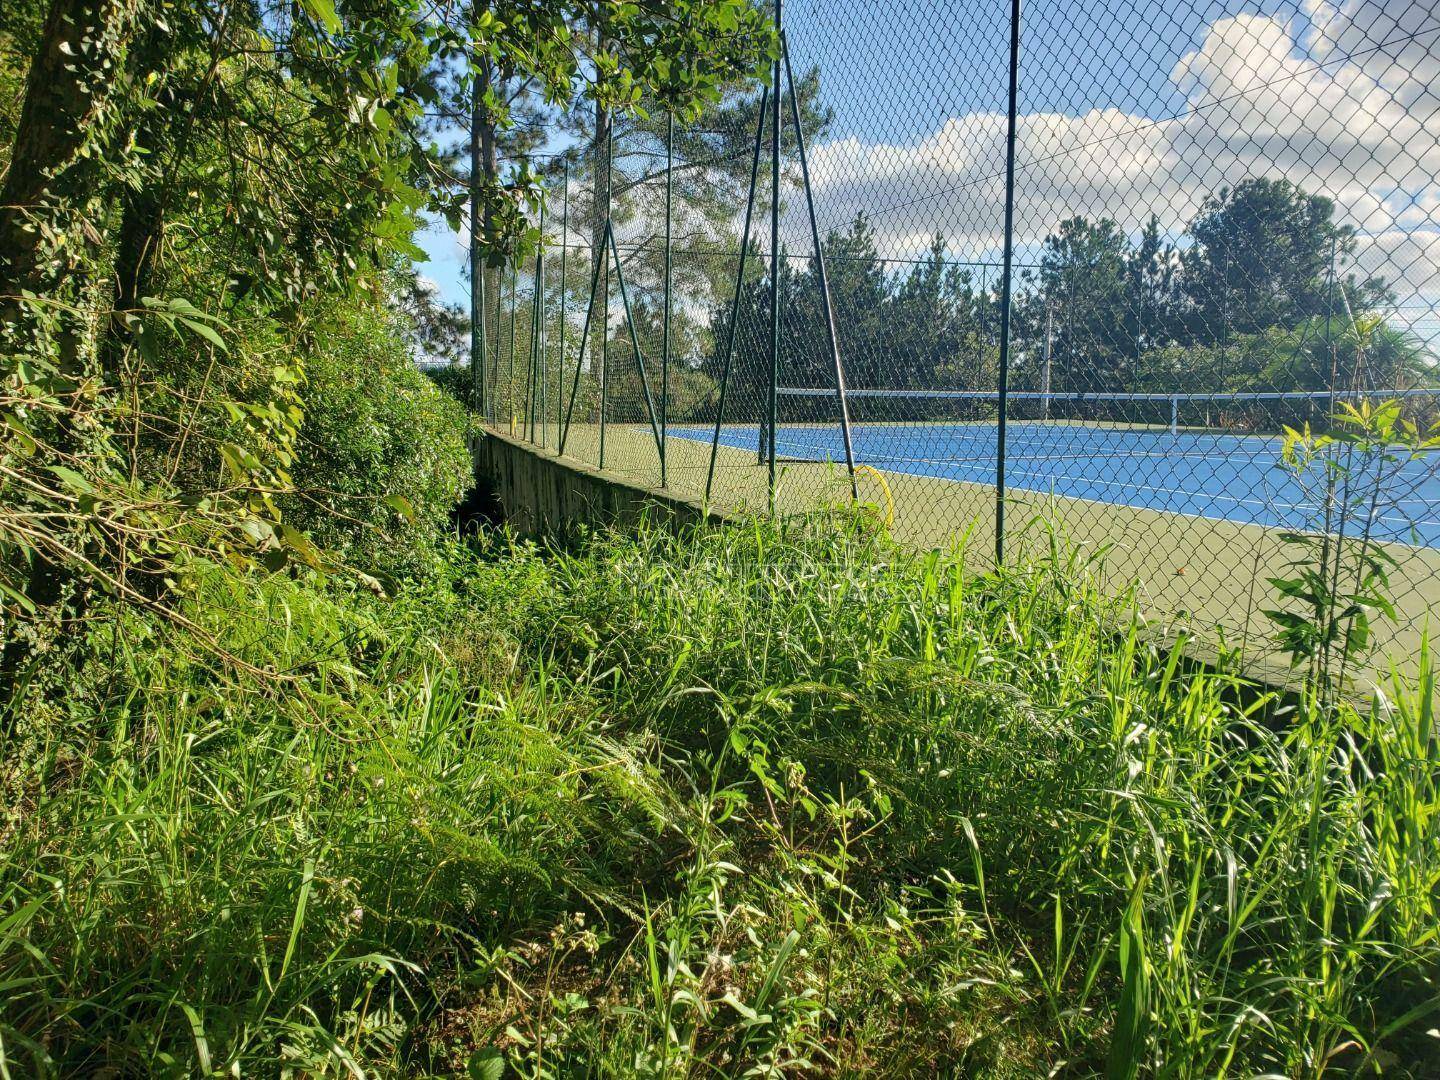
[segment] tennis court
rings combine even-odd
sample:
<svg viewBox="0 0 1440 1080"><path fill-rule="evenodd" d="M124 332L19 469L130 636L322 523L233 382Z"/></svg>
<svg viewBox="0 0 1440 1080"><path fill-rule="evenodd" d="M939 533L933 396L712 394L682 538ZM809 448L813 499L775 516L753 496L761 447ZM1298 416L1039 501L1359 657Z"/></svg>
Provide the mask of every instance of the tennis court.
<svg viewBox="0 0 1440 1080"><path fill-rule="evenodd" d="M1100 426L1069 422L1012 421L1007 427L1006 485L1012 489L1263 526L1301 529L1317 525L1320 509L1296 479L1279 467L1281 444L1279 437ZM862 423L851 425L855 461L894 473L984 484L994 483L996 464L996 425L977 423ZM1373 512L1377 539L1440 549L1440 454L1431 451L1419 459L1385 464ZM776 449L779 459L844 463L842 434L837 424L781 425L777 432ZM755 451L760 433L757 424L723 426L719 436L722 446ZM669 435L710 443L715 430L707 426L671 426Z"/></svg>

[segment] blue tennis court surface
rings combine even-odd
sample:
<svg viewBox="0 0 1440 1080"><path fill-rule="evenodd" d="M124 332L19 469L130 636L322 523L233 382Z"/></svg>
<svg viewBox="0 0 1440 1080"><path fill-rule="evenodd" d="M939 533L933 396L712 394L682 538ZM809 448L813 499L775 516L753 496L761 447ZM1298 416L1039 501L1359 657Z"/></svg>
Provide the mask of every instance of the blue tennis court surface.
<svg viewBox="0 0 1440 1080"><path fill-rule="evenodd" d="M1007 425L1007 486L1014 489L1260 525L1300 529L1316 526L1318 510L1300 483L1279 468L1281 441L1275 437L1128 429L1020 421ZM856 461L891 472L984 484L994 483L996 461L994 424L855 424L851 430ZM1440 549L1440 454L1428 453L1422 459L1383 467L1385 480L1374 508L1376 537ZM777 439L778 457L844 463L843 441L837 425L780 426ZM720 444L755 452L758 434L756 425L731 425L721 429ZM670 426L670 435L710 443L714 428L699 426ZM1356 521L1346 532L1359 533L1362 523Z"/></svg>

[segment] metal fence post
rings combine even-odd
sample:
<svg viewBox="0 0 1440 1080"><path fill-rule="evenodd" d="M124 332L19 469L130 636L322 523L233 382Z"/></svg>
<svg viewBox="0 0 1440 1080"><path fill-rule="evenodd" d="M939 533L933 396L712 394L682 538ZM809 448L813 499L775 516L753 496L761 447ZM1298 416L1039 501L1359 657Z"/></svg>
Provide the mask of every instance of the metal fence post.
<svg viewBox="0 0 1440 1080"><path fill-rule="evenodd" d="M500 361L503 350L503 329L502 324L505 266L502 264L497 275L494 302L494 316L493 320L495 348L491 352L488 365L491 389L487 399L490 411L490 419L492 423L499 422Z"/></svg>
<svg viewBox="0 0 1440 1080"><path fill-rule="evenodd" d="M595 306L595 300L602 263L598 260L592 260L593 265L590 289L577 357L577 361L570 399L559 435L558 453L563 456L566 444L580 385L586 347L588 342ZM608 240L609 222L603 227L602 245Z"/></svg>
<svg viewBox="0 0 1440 1080"><path fill-rule="evenodd" d="M532 283L531 298L527 305L531 315L532 321L527 343L527 353L524 373L525 384L519 429L521 437L528 440L531 436L530 422L533 410L535 377L534 332L533 318L534 314L536 287L535 283L538 276L538 251L536 266L532 273Z"/></svg>
<svg viewBox="0 0 1440 1080"><path fill-rule="evenodd" d="M772 125L771 196L771 266L770 345L767 414L768 448L768 488L771 513L776 509L776 434L780 339L780 275L779 220L781 140L780 135L781 111L781 61L777 53L772 69L771 120ZM777 39L781 36L783 25L782 12L783 0L775 0L774 25Z"/></svg>
<svg viewBox="0 0 1440 1080"><path fill-rule="evenodd" d="M1045 331L1042 360L1042 419L1048 421L1050 417L1050 403L1052 387L1053 310L1048 298L1045 307Z"/></svg>
<svg viewBox="0 0 1440 1080"><path fill-rule="evenodd" d="M559 326L556 388L557 396L557 444L564 403L563 383L567 313L567 280L566 275L568 246L569 158L564 161L564 189L561 234Z"/></svg>
<svg viewBox="0 0 1440 1080"><path fill-rule="evenodd" d="M481 200L480 195L481 151L479 129L484 120L484 108L480 95L475 94L471 118L470 145L469 212L470 218L469 257L471 273L470 306L470 348L472 407L477 408L482 419L486 414L487 404L486 384L487 344L484 324L485 299L483 255L479 233Z"/></svg>
<svg viewBox="0 0 1440 1080"><path fill-rule="evenodd" d="M543 448L546 442L545 426L548 410L548 336L545 332L546 326L544 314L545 291L544 286L544 275L542 271L537 273L541 295L535 333L539 339L538 356L538 367L539 393L532 421L532 440ZM545 238L542 232L542 245Z"/></svg>
<svg viewBox="0 0 1440 1080"><path fill-rule="evenodd" d="M672 226L674 117L672 112L667 114L666 143L666 171L664 225L662 344L661 366L660 421L660 484L663 489L668 484L667 463L669 367L671 342L672 282Z"/></svg>
<svg viewBox="0 0 1440 1080"><path fill-rule="evenodd" d="M608 335L609 305L609 279L608 268L609 250L602 239L601 264L603 268L601 284L602 300L602 316L600 321L599 418L599 428L598 467L603 469L605 464L606 440L606 416L608 404ZM605 198L604 205L606 238L610 238L613 227L612 202L613 195L612 178L612 162L614 121L607 127L605 153Z"/></svg>
<svg viewBox="0 0 1440 1080"><path fill-rule="evenodd" d="M518 256L511 264L511 290L508 361L508 367L506 397L508 428L511 435L515 434L516 417L515 410L515 348L519 261Z"/></svg>
<svg viewBox="0 0 1440 1080"><path fill-rule="evenodd" d="M532 280L532 293L530 339L530 370L527 389L526 423L531 443L537 442L536 413L540 401L539 388L544 358L541 341L541 330L544 324L543 309L544 299L543 270L545 214L545 204L542 200L538 224L540 235L535 258L535 268Z"/></svg>
<svg viewBox="0 0 1440 1080"><path fill-rule="evenodd" d="M1013 260L1015 164L1017 124L1018 73L1020 34L1021 0L1011 0L1010 51L1009 71L1005 211L1002 282L996 451L995 552L997 565L1003 563L1004 549L1007 415L1008 411L1008 385L1011 339L1011 284Z"/></svg>
<svg viewBox="0 0 1440 1080"><path fill-rule="evenodd" d="M615 258L617 283L620 292L626 325L628 330L632 349L643 393L647 414L657 446L657 452L663 457L663 445L652 394L650 390L649 382L639 344L632 311L629 301L620 257L614 236L613 228L607 230L611 253Z"/></svg>

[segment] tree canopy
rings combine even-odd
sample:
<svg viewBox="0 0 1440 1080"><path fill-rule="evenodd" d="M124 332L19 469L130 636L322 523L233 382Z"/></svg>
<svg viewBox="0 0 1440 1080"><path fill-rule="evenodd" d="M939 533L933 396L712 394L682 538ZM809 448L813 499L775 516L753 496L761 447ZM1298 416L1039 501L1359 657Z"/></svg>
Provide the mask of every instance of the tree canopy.
<svg viewBox="0 0 1440 1080"><path fill-rule="evenodd" d="M0 587L6 614L5 678L19 679L35 621L83 610L83 592L97 587L160 607L186 559L326 561L299 522L295 493L317 478L313 395L350 393L347 379L307 375L307 359L335 328L364 326L376 351L390 334L454 351L455 319L417 287L408 263L421 254L412 237L427 210L459 222L468 180L434 134L439 111L479 112L496 131L511 131L521 99L570 110L584 102L624 115L650 100L688 118L766 62L776 47L768 20L749 0L421 4L413 0L54 0L8 5L1 30L7 85L25 84L18 110L0 115L9 164L0 187L0 411L4 421L0 479ZM538 240L527 215L541 195L533 173L479 176L484 259L516 259ZM396 495L392 518L414 509Z"/></svg>

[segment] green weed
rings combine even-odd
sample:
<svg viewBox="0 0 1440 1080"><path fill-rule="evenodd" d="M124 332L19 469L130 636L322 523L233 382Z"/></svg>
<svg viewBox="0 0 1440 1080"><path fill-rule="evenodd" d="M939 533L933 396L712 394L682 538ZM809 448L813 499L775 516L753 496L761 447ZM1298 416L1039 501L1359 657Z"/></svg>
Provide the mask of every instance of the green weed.
<svg viewBox="0 0 1440 1080"><path fill-rule="evenodd" d="M966 572L961 550L910 556L858 523L807 522L593 538L549 552L490 536L413 590L386 601L315 581L205 574L189 608L234 654L276 676L237 674L175 632L130 613L100 617L64 714L31 717L9 756L0 910L0 1052L10 1073L566 1076L986 1075L1315 1076L1359 1070L1433 1074L1440 889L1440 774L1428 649L1418 685L1395 685L1362 705L1305 695L1297 704L1152 641L1128 602L1105 598L1096 567L1055 544L1052 557L984 576Z"/></svg>

